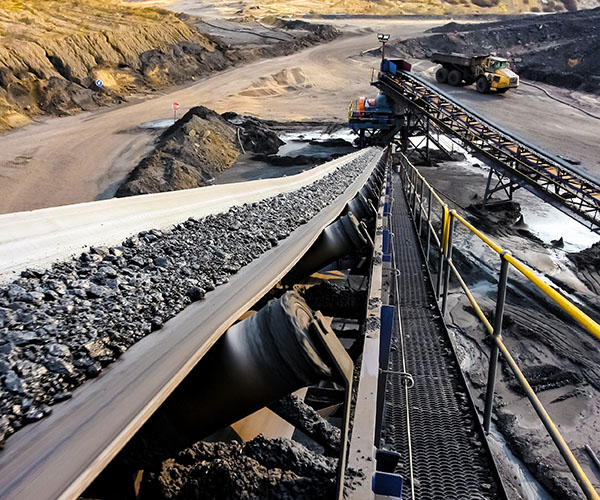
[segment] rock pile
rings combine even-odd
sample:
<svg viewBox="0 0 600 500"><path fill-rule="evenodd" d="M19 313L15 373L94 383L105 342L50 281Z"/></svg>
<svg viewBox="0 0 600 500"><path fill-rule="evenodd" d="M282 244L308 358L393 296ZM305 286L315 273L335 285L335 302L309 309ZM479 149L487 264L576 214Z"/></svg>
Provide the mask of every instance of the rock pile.
<svg viewBox="0 0 600 500"><path fill-rule="evenodd" d="M466 24L451 23L431 30L434 34L428 37L410 39L395 45L399 55L406 55L417 58L427 58L434 52L453 52L475 55L493 53L511 60L512 66L521 77L567 88L596 93L600 93L600 55L597 49L600 42L600 8L590 10L560 13L542 16L528 16L488 23Z"/></svg>
<svg viewBox="0 0 600 500"><path fill-rule="evenodd" d="M273 131L258 119L227 113L222 116L202 106L198 106L191 109L161 135L154 150L137 165L117 191L116 196L120 197L201 187L212 183L214 175L223 171L231 166L242 151L262 151L273 154L283 143Z"/></svg>
<svg viewBox="0 0 600 500"><path fill-rule="evenodd" d="M324 457L312 452L300 444L288 439L269 439L259 436L244 445L236 442L200 442L182 452L174 459L165 461L159 473L151 473L141 487L140 498L144 500L181 499L217 499L222 500L257 499L266 500L270 499L311 500L319 498L332 498L335 492L337 459Z"/></svg>

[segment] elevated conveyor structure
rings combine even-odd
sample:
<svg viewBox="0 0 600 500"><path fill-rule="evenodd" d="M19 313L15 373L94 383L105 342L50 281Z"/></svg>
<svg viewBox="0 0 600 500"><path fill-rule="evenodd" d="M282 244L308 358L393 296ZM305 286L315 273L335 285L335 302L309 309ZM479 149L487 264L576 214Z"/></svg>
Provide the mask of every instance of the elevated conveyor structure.
<svg viewBox="0 0 600 500"><path fill-rule="evenodd" d="M151 227L168 227L186 220L190 216L205 216L241 203L251 203L273 195L310 185L358 157L366 156L364 167L342 193L313 217L260 256L242 268L226 282L208 293L204 299L193 303L167 322L162 328L131 346L115 363L95 380L88 382L76 390L72 398L55 406L52 414L16 433L7 440L0 456L0 499L68 500L77 498L190 372L227 329L289 272L316 240L324 229L337 219L347 205L365 185L382 162L383 151L373 149L360 151L292 177L256 181L235 187L221 186L89 203L1 216L0 224L6 231L0 231L0 279L32 265L47 266L88 245L116 244L127 236Z"/></svg>
<svg viewBox="0 0 600 500"><path fill-rule="evenodd" d="M502 130L467 107L452 100L450 96L435 88L423 78L399 68L394 61L385 60L377 80L373 84L393 100L426 119L453 140L468 148L487 161L498 177L497 183L492 192L504 189L510 196L516 187L523 187L597 233L600 232L600 182L579 169L537 148L514 135ZM489 178L487 192L491 190Z"/></svg>
<svg viewBox="0 0 600 500"><path fill-rule="evenodd" d="M434 292L398 177L394 176L393 188L395 193L391 214L391 229L394 235L392 249L398 276L392 283L390 300L396 307L382 421L382 446L399 452L403 458L400 466L402 477L409 478L411 474L409 456L411 456L414 479L412 486L406 485L403 492L403 499L489 499L506 498L476 413L472 405L468 390L436 303ZM410 388L406 389L402 379L410 374Z"/></svg>

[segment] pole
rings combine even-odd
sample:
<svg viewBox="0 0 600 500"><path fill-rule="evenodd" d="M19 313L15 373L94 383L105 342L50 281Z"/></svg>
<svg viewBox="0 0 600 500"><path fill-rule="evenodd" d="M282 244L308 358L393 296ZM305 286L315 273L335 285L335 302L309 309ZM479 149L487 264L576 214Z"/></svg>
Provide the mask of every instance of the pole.
<svg viewBox="0 0 600 500"><path fill-rule="evenodd" d="M450 216L449 223L448 246L444 272L443 289L442 305L441 309L442 313L442 318L446 318L445 317L447 306L447 299L449 287L450 273L450 264L452 261L453 237L454 219L453 215L453 211L450 211L448 216Z"/></svg>
<svg viewBox="0 0 600 500"><path fill-rule="evenodd" d="M495 315L494 319L493 342L490 356L490 360L487 384L483 426L486 434L489 434L495 389L495 385L497 370L499 348L496 342L496 338L501 338L502 330L502 325L504 310L506 294L509 264L505 257L508 252L504 251L501 255L501 265L497 296Z"/></svg>

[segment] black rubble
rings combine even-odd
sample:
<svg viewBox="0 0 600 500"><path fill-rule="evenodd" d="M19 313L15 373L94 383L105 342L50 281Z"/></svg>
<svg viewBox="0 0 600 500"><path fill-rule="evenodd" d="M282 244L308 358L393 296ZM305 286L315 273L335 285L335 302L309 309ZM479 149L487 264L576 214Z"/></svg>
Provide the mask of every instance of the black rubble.
<svg viewBox="0 0 600 500"><path fill-rule="evenodd" d="M330 423L322 417L310 406L301 399L295 395L291 394L269 405L269 409L316 441L320 445L324 448L326 454L337 457L340 453L341 435L341 430Z"/></svg>
<svg viewBox="0 0 600 500"><path fill-rule="evenodd" d="M288 439L268 439L260 435L251 441L243 444L236 442L200 442L181 452L177 457L163 462L161 472L146 475L140 491L140 498L144 500L183 499L223 500L252 499L303 499L332 498L336 485L337 460L315 454L300 444ZM351 471L349 482L357 474Z"/></svg>
<svg viewBox="0 0 600 500"><path fill-rule="evenodd" d="M200 300L215 287L228 281L229 277L283 239L333 201L347 188L377 153L366 150L362 155L339 167L335 172L312 184L291 193L283 194L251 204L233 207L226 213L208 216L199 220L189 219L166 231L144 231L125 240L121 246L92 248L77 258L55 264L48 270L25 270L19 279L0 288L0 444L17 429L50 413L50 406L69 397L72 390L88 379L95 377L133 344L161 326L195 300Z"/></svg>

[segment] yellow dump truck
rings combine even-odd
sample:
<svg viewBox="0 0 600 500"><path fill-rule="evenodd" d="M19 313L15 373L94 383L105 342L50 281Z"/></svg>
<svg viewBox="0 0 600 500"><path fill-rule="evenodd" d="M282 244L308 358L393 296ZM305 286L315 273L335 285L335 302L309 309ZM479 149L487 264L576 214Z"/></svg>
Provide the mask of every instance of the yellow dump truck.
<svg viewBox="0 0 600 500"><path fill-rule="evenodd" d="M491 55L469 57L465 55L452 53L448 54L434 53L431 58L432 62L442 65L436 72L436 80L440 83L447 83L454 86L463 84L470 85L475 83L477 91L481 93L488 93L492 88L501 94L512 88L517 88L519 84L519 77L509 67L509 60Z"/></svg>

